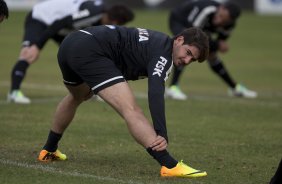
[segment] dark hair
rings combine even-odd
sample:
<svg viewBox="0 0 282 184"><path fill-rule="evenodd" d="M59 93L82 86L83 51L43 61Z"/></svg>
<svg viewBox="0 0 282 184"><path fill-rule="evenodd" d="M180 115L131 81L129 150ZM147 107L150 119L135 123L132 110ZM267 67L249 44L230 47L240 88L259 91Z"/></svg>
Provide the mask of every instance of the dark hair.
<svg viewBox="0 0 282 184"><path fill-rule="evenodd" d="M174 40L178 38L179 36L183 36L184 38L184 42L183 44L194 46L198 48L200 53L198 60L198 62L202 62L206 60L208 56L209 52L209 42L208 37L201 29L196 27L194 27L186 29L174 37Z"/></svg>
<svg viewBox="0 0 282 184"><path fill-rule="evenodd" d="M232 2L226 1L228 2L223 3L223 5L229 12L231 19L234 21L240 16L241 12L241 11L240 7L236 4Z"/></svg>
<svg viewBox="0 0 282 184"><path fill-rule="evenodd" d="M9 17L9 13L7 5L5 1L1 0L0 1L0 16L3 15L7 18Z"/></svg>
<svg viewBox="0 0 282 184"><path fill-rule="evenodd" d="M134 18L134 14L132 10L127 7L128 6L117 4L119 5L114 5L111 7L106 11L109 19L112 21L117 21L118 23L118 25L123 25L127 23L128 22L132 21Z"/></svg>

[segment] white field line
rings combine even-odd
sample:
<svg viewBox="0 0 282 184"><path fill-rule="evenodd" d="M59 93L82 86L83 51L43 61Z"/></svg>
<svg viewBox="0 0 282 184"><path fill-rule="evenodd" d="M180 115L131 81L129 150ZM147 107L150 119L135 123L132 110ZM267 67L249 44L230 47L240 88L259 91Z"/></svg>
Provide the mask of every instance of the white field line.
<svg viewBox="0 0 282 184"><path fill-rule="evenodd" d="M251 105L267 106L272 107L280 107L282 106L281 102L277 101L261 101L254 99L236 99L231 97L215 96L194 95L190 95L188 99L188 100L209 101L221 102L225 103L225 102L238 104ZM67 94L67 91L63 84L61 85L38 84L35 83L25 83L23 88L40 90L53 91L64 92L64 90ZM58 102L63 97L53 97L47 98L49 97L45 98L39 98L31 99L33 104L34 103L43 103L54 102ZM134 92L136 98L141 99L147 99L147 93L139 92ZM8 87L10 85L9 82L5 81L0 81L0 86ZM270 94L259 94L259 96L265 97L269 97L272 95ZM4 100L0 100L0 105L7 104L9 104ZM282 96L282 94L278 93L274 93L276 94L274 95L279 97Z"/></svg>
<svg viewBox="0 0 282 184"><path fill-rule="evenodd" d="M128 180L128 181L123 180L109 177L93 175L93 174L80 173L75 171L72 172L68 171L63 171L59 169L45 165L35 164L28 164L28 163L12 161L13 160L0 159L0 164L12 166L29 169L38 170L45 172L52 173L52 174L68 176L80 178L95 179L101 181L108 181L112 183L132 184L144 184L143 182L137 181ZM185 179L185 183L194 184L204 184L202 183L204 182L187 179L186 181ZM160 184L160 182L154 182L150 182L146 184L152 183L156 184ZM95 183L94 180L93 183ZM163 182L166 183L168 182Z"/></svg>
<svg viewBox="0 0 282 184"><path fill-rule="evenodd" d="M194 95L190 95L186 101L189 102L189 100L198 101L206 101L204 102L212 101L215 103L225 103L227 102L231 104L235 104L250 105L260 106L277 107L281 107L282 105L282 103L281 103L277 101L276 102L272 101L260 101L253 99L239 99L235 97L230 97L216 96L212 96ZM146 98L147 100L147 94L138 92L135 93L136 98L142 99ZM170 100L172 99L167 99Z"/></svg>
<svg viewBox="0 0 282 184"><path fill-rule="evenodd" d="M37 164L30 164L22 162L11 161L11 160L0 159L0 163L4 165L14 166L17 167L24 168L28 169L39 170L50 173L58 175L62 175L74 177L85 178L95 179L101 181L109 181L114 183L131 184L143 184L142 182L134 181L129 180L129 181L122 180L109 177L98 176L96 175L91 174L81 173L74 171L64 171L57 169L53 167Z"/></svg>
<svg viewBox="0 0 282 184"><path fill-rule="evenodd" d="M67 90L64 86L62 81L62 85L54 85L46 84L30 83L24 83L23 88L33 89L40 90L57 91L67 91ZM1 81L0 84L0 86L6 87L10 87L10 82L6 81Z"/></svg>

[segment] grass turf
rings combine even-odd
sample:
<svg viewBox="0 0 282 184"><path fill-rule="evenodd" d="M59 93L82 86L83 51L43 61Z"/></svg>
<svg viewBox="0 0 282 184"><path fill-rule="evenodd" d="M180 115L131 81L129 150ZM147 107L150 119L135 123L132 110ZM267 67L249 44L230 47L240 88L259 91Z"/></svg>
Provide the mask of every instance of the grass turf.
<svg viewBox="0 0 282 184"><path fill-rule="evenodd" d="M34 101L31 105L25 106L5 103L6 95L9 89L10 71L18 56L23 30L23 23L26 12L12 12L8 20L1 24L0 30L1 34L0 45L1 54L0 71L0 141L0 183L134 183L179 183L212 184L224 183L229 184L247 184L267 183L274 173L281 158L282 146L282 125L281 121L282 93L281 79L282 75L281 50L281 17L273 16L258 16L249 12L244 12L233 35L230 40L230 52L222 57L227 68L236 80L259 92L259 98L254 100L228 98L226 94L226 86L211 72L206 64L193 64L186 69L181 82L181 86L191 99L184 102L166 100L167 124L170 140L169 150L176 158L182 159L191 166L208 171L208 177L193 180L185 179L162 179L158 176L160 168L156 162L150 158L141 146L137 145L130 136L122 119L108 106L104 103L91 101L85 103L80 107L72 124L65 133L60 145L60 150L68 155L69 160L65 162L56 162L48 164L37 163L36 157L46 139L56 105L66 92L61 83L61 76L56 61L57 46L52 42L48 42L41 55L39 61L28 70L28 74L23 85L23 91ZM135 21L129 25L153 29L169 33L167 26L167 11L154 11L138 10ZM146 80L130 83L136 93L146 93ZM141 98L137 101L149 118L149 113L147 100Z"/></svg>

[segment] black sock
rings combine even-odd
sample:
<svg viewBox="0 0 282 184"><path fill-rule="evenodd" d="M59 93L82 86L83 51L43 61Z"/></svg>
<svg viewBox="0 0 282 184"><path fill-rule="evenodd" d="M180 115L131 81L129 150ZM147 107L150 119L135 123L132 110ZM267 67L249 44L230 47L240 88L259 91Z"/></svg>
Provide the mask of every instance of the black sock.
<svg viewBox="0 0 282 184"><path fill-rule="evenodd" d="M26 71L29 66L29 63L27 61L23 60L19 60L15 65L12 71L11 78L12 78L11 91L13 90L17 90L20 89L20 86L25 76Z"/></svg>
<svg viewBox="0 0 282 184"><path fill-rule="evenodd" d="M227 70L225 68L221 60L219 59L214 60L216 61L210 61L208 62L210 67L211 67L212 70L232 88L235 88L236 84L229 74Z"/></svg>
<svg viewBox="0 0 282 184"><path fill-rule="evenodd" d="M184 68L183 66L177 67L175 65L174 69L171 83L171 87L173 85L178 85L179 80L181 75Z"/></svg>
<svg viewBox="0 0 282 184"><path fill-rule="evenodd" d="M161 166L164 166L168 168L172 168L176 166L178 162L179 161L177 161L171 156L170 155L166 150L162 151L154 151L150 148L148 148L146 149L149 154L156 160L158 161Z"/></svg>
<svg viewBox="0 0 282 184"><path fill-rule="evenodd" d="M62 134L60 134L56 133L51 130L50 130L47 141L43 148L44 149L50 152L54 152L56 151L58 147L58 143L62 136Z"/></svg>

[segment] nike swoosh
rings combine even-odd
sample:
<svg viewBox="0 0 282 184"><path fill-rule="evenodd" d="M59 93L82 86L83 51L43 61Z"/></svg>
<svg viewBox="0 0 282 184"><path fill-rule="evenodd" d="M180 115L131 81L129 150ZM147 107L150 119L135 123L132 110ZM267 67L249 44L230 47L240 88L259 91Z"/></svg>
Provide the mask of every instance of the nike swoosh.
<svg viewBox="0 0 282 184"><path fill-rule="evenodd" d="M184 175L191 175L201 173L205 173L202 171L197 171L197 172L186 174Z"/></svg>

